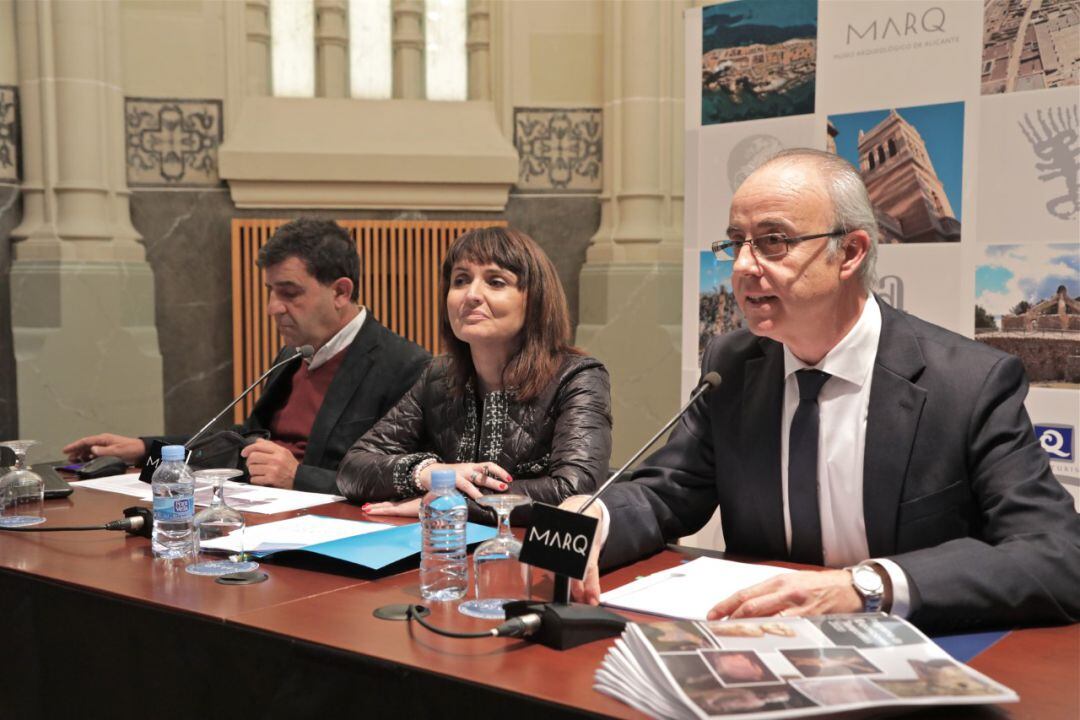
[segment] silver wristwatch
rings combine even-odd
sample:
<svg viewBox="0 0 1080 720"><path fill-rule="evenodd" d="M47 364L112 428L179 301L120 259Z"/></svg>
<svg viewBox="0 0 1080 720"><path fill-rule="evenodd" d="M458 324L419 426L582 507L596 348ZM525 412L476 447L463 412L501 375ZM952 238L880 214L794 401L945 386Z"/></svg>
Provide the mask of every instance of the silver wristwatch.
<svg viewBox="0 0 1080 720"><path fill-rule="evenodd" d="M853 587L862 599L864 612L881 612L884 596L885 586L882 578L871 562L863 562L846 569L851 573Z"/></svg>

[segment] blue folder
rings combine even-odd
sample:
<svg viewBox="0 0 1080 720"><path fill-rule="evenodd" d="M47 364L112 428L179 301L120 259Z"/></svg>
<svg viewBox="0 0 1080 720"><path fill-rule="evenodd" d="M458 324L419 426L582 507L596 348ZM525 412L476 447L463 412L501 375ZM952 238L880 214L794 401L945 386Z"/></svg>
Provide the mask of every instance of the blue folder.
<svg viewBox="0 0 1080 720"><path fill-rule="evenodd" d="M385 529L340 539L293 549L249 553L259 558L299 554L311 554L330 558L373 570L380 570L396 562L419 555L421 547L421 528L419 522L406 525L390 526ZM494 537L498 533L495 527L466 523L466 542L470 546Z"/></svg>
<svg viewBox="0 0 1080 720"><path fill-rule="evenodd" d="M986 632L931 636L931 639L956 660L966 663L1007 635L1009 631L992 631Z"/></svg>

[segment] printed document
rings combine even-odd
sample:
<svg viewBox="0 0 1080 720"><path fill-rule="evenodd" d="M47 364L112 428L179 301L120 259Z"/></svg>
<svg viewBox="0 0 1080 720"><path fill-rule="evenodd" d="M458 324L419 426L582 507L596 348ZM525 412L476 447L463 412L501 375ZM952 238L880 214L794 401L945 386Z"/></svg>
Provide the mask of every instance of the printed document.
<svg viewBox="0 0 1080 720"><path fill-rule="evenodd" d="M263 514L273 514L301 510L329 503L344 501L344 497L336 495L292 490L227 481L225 485L226 504L239 511ZM151 485L140 481L137 474L129 473L121 475L71 482L73 486L107 491L131 496L148 502L152 501ZM212 497L212 484L196 480L195 506L204 507L209 505Z"/></svg>
<svg viewBox="0 0 1080 720"><path fill-rule="evenodd" d="M601 603L607 606L671 617L705 621L707 612L717 603L738 591L792 570L772 566L749 564L707 557L701 557L684 564L639 579L601 595Z"/></svg>

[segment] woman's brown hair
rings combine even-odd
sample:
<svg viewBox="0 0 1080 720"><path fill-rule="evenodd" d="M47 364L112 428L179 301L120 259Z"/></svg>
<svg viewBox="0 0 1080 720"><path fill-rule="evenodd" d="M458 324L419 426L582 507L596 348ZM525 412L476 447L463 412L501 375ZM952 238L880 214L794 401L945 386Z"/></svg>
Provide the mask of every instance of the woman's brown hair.
<svg viewBox="0 0 1080 720"><path fill-rule="evenodd" d="M517 278L517 287L526 294L525 318L518 349L504 368L502 379L504 388L513 391L516 400L522 402L535 398L551 381L559 369L564 354L582 354L570 344L570 322L566 296L555 268L545 253L526 233L510 228L491 227L473 230L458 237L451 245L443 262L440 278L440 338L451 360L452 391L462 395L467 383L475 374L469 345L455 337L449 321L447 302L452 270L458 263L465 262L481 265L492 263L513 273Z"/></svg>

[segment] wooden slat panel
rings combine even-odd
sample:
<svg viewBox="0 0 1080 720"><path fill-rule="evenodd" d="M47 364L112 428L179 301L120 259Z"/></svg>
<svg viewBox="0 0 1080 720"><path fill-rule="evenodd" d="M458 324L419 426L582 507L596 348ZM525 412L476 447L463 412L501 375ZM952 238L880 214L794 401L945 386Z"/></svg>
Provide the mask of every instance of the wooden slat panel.
<svg viewBox="0 0 1080 720"><path fill-rule="evenodd" d="M505 221L426 221L338 220L356 241L361 260L359 300L381 322L395 332L414 341L434 354L440 351L438 335L438 281L441 264L451 241L463 233L479 227L505 226ZM238 394L270 366L282 346L275 323L267 314L268 294L256 262L259 250L287 219L233 219L231 241L233 312L233 392ZM234 409L235 422L241 422L252 410L262 389L257 389Z"/></svg>

